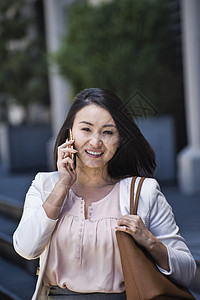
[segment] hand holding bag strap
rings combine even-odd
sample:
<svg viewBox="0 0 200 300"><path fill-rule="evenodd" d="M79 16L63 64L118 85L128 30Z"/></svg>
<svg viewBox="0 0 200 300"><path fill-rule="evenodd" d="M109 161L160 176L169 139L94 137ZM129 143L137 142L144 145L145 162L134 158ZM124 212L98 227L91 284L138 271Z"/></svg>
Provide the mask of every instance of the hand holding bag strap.
<svg viewBox="0 0 200 300"><path fill-rule="evenodd" d="M190 300L195 300L195 299L188 289L179 286L172 282L165 276L159 271L147 252L135 242L131 235L127 233L119 231L116 231L116 235L119 248L123 272L126 291L127 300L152 300L156 299L163 300L181 300L185 299ZM134 190L134 186L136 181L136 177L133 177L131 185L130 207L131 213L137 213L137 209L140 192L144 178L141 178L139 182L134 203L134 210L133 208Z"/></svg>

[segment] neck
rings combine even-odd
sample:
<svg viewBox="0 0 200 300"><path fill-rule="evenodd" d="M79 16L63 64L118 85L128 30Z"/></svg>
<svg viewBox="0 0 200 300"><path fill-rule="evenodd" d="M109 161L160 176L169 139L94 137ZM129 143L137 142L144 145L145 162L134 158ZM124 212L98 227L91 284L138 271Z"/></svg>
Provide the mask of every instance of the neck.
<svg viewBox="0 0 200 300"><path fill-rule="evenodd" d="M78 164L77 165L76 170L77 174L77 178L76 185L78 184L80 186L95 187L99 187L114 183L114 181L108 174L107 170L107 166L104 166L104 168L89 168L89 167Z"/></svg>

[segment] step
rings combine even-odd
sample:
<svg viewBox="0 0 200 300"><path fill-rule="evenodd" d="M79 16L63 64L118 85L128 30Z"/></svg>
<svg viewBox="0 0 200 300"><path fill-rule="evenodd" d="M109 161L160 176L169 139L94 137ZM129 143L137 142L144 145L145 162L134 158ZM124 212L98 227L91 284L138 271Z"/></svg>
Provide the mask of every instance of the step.
<svg viewBox="0 0 200 300"><path fill-rule="evenodd" d="M11 217L17 220L19 220L21 217L23 209L23 204L22 202L7 196L4 196L0 195L0 213L3 215Z"/></svg>
<svg viewBox="0 0 200 300"><path fill-rule="evenodd" d="M15 219L14 219L11 217L4 215L0 213L0 233L2 232L12 237L12 236L18 225L19 221Z"/></svg>
<svg viewBox="0 0 200 300"><path fill-rule="evenodd" d="M1 268L0 277L0 300L27 300L31 299L31 297L35 289L36 279L37 281L37 275L33 276L31 275L22 268L12 263L8 260L0 256L0 264Z"/></svg>
<svg viewBox="0 0 200 300"><path fill-rule="evenodd" d="M190 285L191 290L197 293L198 293L199 297L200 300L200 261L197 261L196 259L197 269L196 274L194 279L192 281Z"/></svg>
<svg viewBox="0 0 200 300"><path fill-rule="evenodd" d="M32 260L30 261L25 259L18 255L14 249L13 244L13 238L12 240L13 233L17 226L17 221L14 220L4 216L0 215L0 255L5 258L18 265L26 269L30 274L34 275L36 271L38 264L38 260Z"/></svg>
<svg viewBox="0 0 200 300"><path fill-rule="evenodd" d="M19 297L15 294L9 290L4 287L0 284L0 300L21 300L23 299Z"/></svg>

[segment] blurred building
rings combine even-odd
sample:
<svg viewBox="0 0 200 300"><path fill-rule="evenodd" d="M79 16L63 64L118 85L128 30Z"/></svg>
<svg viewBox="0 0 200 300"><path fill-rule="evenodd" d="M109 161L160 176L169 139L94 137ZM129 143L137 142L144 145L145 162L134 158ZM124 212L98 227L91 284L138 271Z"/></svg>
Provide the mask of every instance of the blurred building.
<svg viewBox="0 0 200 300"><path fill-rule="evenodd" d="M182 26L182 37L183 49L176 49L183 52L184 79L186 116L188 145L178 156L178 176L180 187L183 192L191 194L200 192L199 177L200 179L200 106L200 87L199 83L200 77L200 59L199 55L200 43L200 33L199 29L200 25L199 16L200 8L200 4L199 0L180 0L182 1L174 0L168 2L173 7L174 28L177 29L176 26ZM59 45L60 39L63 31L67 5L73 1L67 0L62 0L58 1L50 0L44 0L46 27L47 44L49 50L56 50ZM58 75L50 75L51 108L52 106L52 121L55 135L64 117L63 113L65 114L63 107L66 107L66 103L64 99L69 95L69 88L66 83L61 80ZM89 2L94 5L97 5L106 0L90 0ZM176 20L180 18L180 12L181 14L181 21L179 24ZM177 39L181 38L180 34L176 34ZM181 12L179 9L179 3L181 7Z"/></svg>
<svg viewBox="0 0 200 300"><path fill-rule="evenodd" d="M200 120L199 116L200 112L200 88L198 83L200 75L199 40L199 22L198 13L200 9L200 5L199 0L171 0L167 2L171 5L172 25L174 32L174 37L177 41L176 45L177 49L177 53L182 55L177 55L177 60L183 57L183 62L177 62L177 67L183 63L184 69L185 105L185 112L187 127L187 137L188 145L178 156L178 178L180 187L184 193L198 193L200 189L198 182L200 175ZM45 106L38 103L29 105L28 110L29 119L30 123L40 123L41 120L46 123L51 122L52 136L52 140L48 143L47 150L50 156L55 138L66 116L71 100L71 92L69 84L61 78L55 66L50 65L48 70L49 104ZM59 48L61 41L66 29L67 11L67 7L72 3L78 2L82 0L27 0L27 13L33 12L33 7L36 14L36 22L40 32L46 43L47 52L54 52ZM27 116L25 110L10 99L7 114L9 121L14 126L20 124ZM176 177L175 147L173 133L171 133L170 141L171 147L172 171L167 176L173 179ZM93 5L97 5L102 2L108 2L113 0L87 0ZM158 148L159 156L166 156ZM182 29L182 48L181 45L181 27ZM163 175L165 166L160 170ZM160 166L162 161L158 158ZM170 160L164 159L163 163ZM30 34L35 34L33 30Z"/></svg>
<svg viewBox="0 0 200 300"><path fill-rule="evenodd" d="M181 190L185 193L190 194L200 194L200 120L200 57L199 53L200 47L200 20L199 16L200 10L200 0L181 0L182 24L183 55L184 77L185 101L185 110L187 121L187 128L188 146L178 155L178 177Z"/></svg>

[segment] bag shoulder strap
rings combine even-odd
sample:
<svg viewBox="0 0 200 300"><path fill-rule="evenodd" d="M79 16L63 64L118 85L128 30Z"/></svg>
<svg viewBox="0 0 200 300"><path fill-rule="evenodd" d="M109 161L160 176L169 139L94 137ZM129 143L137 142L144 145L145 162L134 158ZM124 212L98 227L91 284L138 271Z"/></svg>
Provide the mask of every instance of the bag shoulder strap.
<svg viewBox="0 0 200 300"><path fill-rule="evenodd" d="M136 193L135 200L134 199L134 189L137 176L134 176L131 183L130 198L130 214L132 214L136 215L137 213L138 202L141 189L143 182L145 178L146 177L141 177L139 181ZM134 203L134 208L133 206Z"/></svg>

